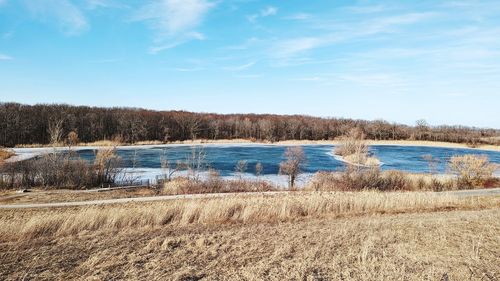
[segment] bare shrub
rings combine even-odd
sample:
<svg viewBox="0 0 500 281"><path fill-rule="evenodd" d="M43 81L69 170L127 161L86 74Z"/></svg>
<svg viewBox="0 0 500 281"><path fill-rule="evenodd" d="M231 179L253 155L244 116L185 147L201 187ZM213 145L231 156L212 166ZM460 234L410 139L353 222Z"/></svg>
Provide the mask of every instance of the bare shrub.
<svg viewBox="0 0 500 281"><path fill-rule="evenodd" d="M208 177L204 180L195 180L184 177L178 177L168 182L164 183L163 193L171 195L182 194L194 194L217 193L249 192L257 192L272 191L277 190L272 185L265 181L254 181L239 179L236 180L224 179L220 176L218 172L214 170L210 170Z"/></svg>
<svg viewBox="0 0 500 281"><path fill-rule="evenodd" d="M308 190L323 191L357 191L367 189L372 189L382 191L437 191L452 190L456 189L456 182L451 178L437 178L433 176L425 174L411 174L394 170L382 172L378 168L366 169L348 169L342 173L328 172L320 172L314 175L307 188Z"/></svg>
<svg viewBox="0 0 500 281"><path fill-rule="evenodd" d="M352 128L345 136L341 137L339 145L335 148L334 153L335 154L343 157L344 160L351 165L360 166L377 167L380 165L380 161L374 157L370 157L369 152L369 147L366 142L364 133L358 128Z"/></svg>
<svg viewBox="0 0 500 281"><path fill-rule="evenodd" d="M248 166L248 162L245 160L239 160L236 165L235 167L235 171L240 177L241 178L246 171Z"/></svg>
<svg viewBox="0 0 500 281"><path fill-rule="evenodd" d="M188 172L189 177L190 177L196 181L200 180L199 179L199 173L207 169L209 165L208 164L206 158L207 156L205 150L203 146L195 146L197 147L192 147L191 152L186 158L184 164Z"/></svg>
<svg viewBox="0 0 500 281"><path fill-rule="evenodd" d="M263 171L263 167L262 163L258 162L257 164L256 162L255 169L255 174L258 178L262 173Z"/></svg>
<svg viewBox="0 0 500 281"><path fill-rule="evenodd" d="M427 162L430 175L431 174L437 174L438 172L439 159L432 156L434 155L430 154L421 155L423 156L421 157Z"/></svg>
<svg viewBox="0 0 500 281"><path fill-rule="evenodd" d="M71 149L71 147L76 146L79 142L78 134L74 131L71 131L67 136L66 142L69 148Z"/></svg>
<svg viewBox="0 0 500 281"><path fill-rule="evenodd" d="M363 155L368 153L368 145L366 144L365 137L364 133L358 128L353 128L345 135L340 138L340 143L335 149L335 154L342 156L356 155L357 154Z"/></svg>
<svg viewBox="0 0 500 281"><path fill-rule="evenodd" d="M483 155L482 156L469 154L467 155L459 156L455 156L450 159L449 163L449 167L451 171L455 173L458 177L458 181L459 185L463 185L465 187L474 187L483 186L485 182L493 176L493 172L499 167L497 165L490 163L488 157Z"/></svg>
<svg viewBox="0 0 500 281"><path fill-rule="evenodd" d="M94 162L94 166L96 171L97 178L97 182L101 184L107 184L114 183L119 172L119 164L121 160L116 153L116 147L103 147L98 150L97 151Z"/></svg>
<svg viewBox="0 0 500 281"><path fill-rule="evenodd" d="M284 156L286 160L280 163L280 174L287 175L289 178L289 188L294 188L295 182L298 176L302 171L302 167L306 161L306 157L303 148L298 146L296 147L290 147L285 150Z"/></svg>
<svg viewBox="0 0 500 281"><path fill-rule="evenodd" d="M162 153L160 156L160 166L162 170L162 180L165 181L171 181L173 176L178 172L187 168L187 165L183 162L179 160L175 162L175 165L169 158L166 149L163 149Z"/></svg>
<svg viewBox="0 0 500 281"><path fill-rule="evenodd" d="M80 188L93 186L97 181L96 175L94 171L94 167L83 160L79 159L71 159L68 155L59 154L55 155L46 155L39 158L21 162L10 163L4 167L3 171L4 175L1 177L8 179L4 184L4 188L36 187L55 188Z"/></svg>

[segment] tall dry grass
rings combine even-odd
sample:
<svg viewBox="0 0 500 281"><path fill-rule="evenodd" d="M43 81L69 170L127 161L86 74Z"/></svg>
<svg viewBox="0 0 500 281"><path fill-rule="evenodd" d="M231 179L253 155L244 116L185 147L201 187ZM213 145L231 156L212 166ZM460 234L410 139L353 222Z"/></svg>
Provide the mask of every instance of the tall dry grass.
<svg viewBox="0 0 500 281"><path fill-rule="evenodd" d="M305 187L307 190L322 191L353 191L368 190L391 191L436 191L455 190L467 187L465 186L460 186L456 178L452 175L413 174L394 170L384 171L375 168L369 169L353 169L349 168L342 172L317 172ZM490 183L494 185L498 180L495 179L491 179ZM491 187L484 185L483 187Z"/></svg>
<svg viewBox="0 0 500 281"><path fill-rule="evenodd" d="M13 156L15 153L10 150L4 149L0 149L0 163L5 160Z"/></svg>
<svg viewBox="0 0 500 281"><path fill-rule="evenodd" d="M194 224L269 223L298 220L296 219L383 213L420 212L440 210L491 208L500 206L500 198L479 199L475 198L460 198L449 195L428 193L382 193L372 191L368 192L344 193L305 193L301 192L270 197L254 195L238 196L223 198L181 200L143 204L132 204L101 207L97 206L73 209L67 208L32 211L28 214L17 211L4 211L0 213L0 241L23 240L41 237L55 237L73 235L88 231L111 230L119 230L131 228L152 228L166 226L180 227Z"/></svg>

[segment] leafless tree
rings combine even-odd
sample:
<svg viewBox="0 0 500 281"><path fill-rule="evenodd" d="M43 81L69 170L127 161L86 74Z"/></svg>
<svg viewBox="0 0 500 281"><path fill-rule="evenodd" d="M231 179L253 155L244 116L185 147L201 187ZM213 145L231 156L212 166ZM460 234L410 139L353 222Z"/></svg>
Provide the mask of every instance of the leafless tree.
<svg viewBox="0 0 500 281"><path fill-rule="evenodd" d="M239 174L240 179L241 179L243 175L246 171L248 166L248 162L245 160L239 160L236 165L235 167L235 171Z"/></svg>
<svg viewBox="0 0 500 281"><path fill-rule="evenodd" d="M176 161L175 165L170 161L166 149L163 149L162 154L160 157L160 160L161 168L163 172L163 179L167 181L171 181L174 174L186 168L186 164L180 160Z"/></svg>
<svg viewBox="0 0 500 281"><path fill-rule="evenodd" d="M192 147L190 155L186 158L185 165L187 168L189 172L190 176L192 176L194 180L199 180L199 173L204 170L208 169L208 164L206 160L206 153L204 147L200 146L195 146L193 147Z"/></svg>
<svg viewBox="0 0 500 281"><path fill-rule="evenodd" d="M304 151L302 147L296 146L298 147L291 147L287 148L284 154L285 159L286 160L280 163L280 174L287 175L289 178L289 187L294 188L296 180L299 175L302 171L302 168L306 161L306 157Z"/></svg>
<svg viewBox="0 0 500 281"><path fill-rule="evenodd" d="M63 133L63 121L64 120L60 119L58 120L54 120L50 122L49 123L47 131L49 135L51 145L56 146L60 143Z"/></svg>
<svg viewBox="0 0 500 281"><path fill-rule="evenodd" d="M263 166L259 161L255 166L255 175L258 177L262 174L263 170Z"/></svg>
<svg viewBox="0 0 500 281"><path fill-rule="evenodd" d="M421 157L428 163L429 172L432 176L432 174L436 174L438 173L438 169L439 159L434 157L430 154L426 154Z"/></svg>

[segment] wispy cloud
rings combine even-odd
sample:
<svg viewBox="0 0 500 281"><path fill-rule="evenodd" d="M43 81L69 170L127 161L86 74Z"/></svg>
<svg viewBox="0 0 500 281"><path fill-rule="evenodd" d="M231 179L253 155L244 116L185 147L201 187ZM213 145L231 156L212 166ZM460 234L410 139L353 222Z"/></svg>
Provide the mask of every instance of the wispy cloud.
<svg viewBox="0 0 500 281"><path fill-rule="evenodd" d="M359 14L367 14L376 13L384 11L388 9L386 6L382 5L370 5L372 6L366 5L362 5L358 6L351 6L346 8L348 11Z"/></svg>
<svg viewBox="0 0 500 281"><path fill-rule="evenodd" d="M332 25L327 22L320 23L319 28L327 30L332 30L332 32L324 33L316 36L292 38L289 38L276 41L272 47L271 53L273 57L282 58L290 57L301 54L307 51L314 49L331 45L337 43L363 38L372 38L374 35L382 33L392 33L396 32L397 28L406 25L416 24L436 16L438 13L423 12L425 13L411 13L393 16L381 17L357 23L336 23Z"/></svg>
<svg viewBox="0 0 500 281"><path fill-rule="evenodd" d="M180 35L175 38L173 38L169 41L164 42L160 40L158 40L156 45L150 47L149 52L152 54L156 54L162 51L174 48L187 42L193 40L198 40L200 41L205 40L205 36L203 34L196 32L191 32L184 34Z"/></svg>
<svg viewBox="0 0 500 281"><path fill-rule="evenodd" d="M298 21L302 20L306 20L311 18L313 17L309 14L305 13L296 13L282 18L288 20L298 20Z"/></svg>
<svg viewBox="0 0 500 281"><path fill-rule="evenodd" d="M14 59L10 56L3 54L0 53L0 61L3 60L11 60Z"/></svg>
<svg viewBox="0 0 500 281"><path fill-rule="evenodd" d="M269 6L263 9L258 13L250 15L247 16L248 21L252 22L252 23L256 22L257 19L263 17L267 17L276 15L278 11L278 8L271 6Z"/></svg>
<svg viewBox="0 0 500 281"><path fill-rule="evenodd" d="M256 62L254 61L252 62L251 62L241 65L228 67L224 67L224 70L235 71L241 71L249 68L256 64Z"/></svg>
<svg viewBox="0 0 500 281"><path fill-rule="evenodd" d="M129 8L131 7L125 4L124 4L117 0L86 0L86 8L90 10L92 10L102 8Z"/></svg>
<svg viewBox="0 0 500 281"><path fill-rule="evenodd" d="M86 30L89 28L89 23L80 9L69 0L23 0L23 2L28 9L34 16L43 21L48 21L53 20L57 22L63 31L69 34L77 34Z"/></svg>
<svg viewBox="0 0 500 281"><path fill-rule="evenodd" d="M279 58L283 58L293 56L321 46L328 42L329 42L328 38L314 37L302 37L300 38L296 38L284 40L277 43L273 46L272 51L273 56Z"/></svg>
<svg viewBox="0 0 500 281"><path fill-rule="evenodd" d="M133 18L134 21L145 21L157 32L156 45L150 49L151 53L155 53L175 47L191 40L203 40L206 36L194 30L203 20L208 11L216 5L205 0L156 0L140 8Z"/></svg>
<svg viewBox="0 0 500 281"><path fill-rule="evenodd" d="M243 43L236 45L227 46L222 49L229 50L245 50L247 49L254 44L260 41L261 40L256 37L251 37L243 42Z"/></svg>

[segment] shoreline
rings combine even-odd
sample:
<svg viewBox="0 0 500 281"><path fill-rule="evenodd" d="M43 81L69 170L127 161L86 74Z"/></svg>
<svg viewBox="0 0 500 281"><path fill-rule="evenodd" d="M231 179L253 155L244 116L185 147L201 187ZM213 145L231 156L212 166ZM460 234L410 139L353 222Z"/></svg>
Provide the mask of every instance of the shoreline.
<svg viewBox="0 0 500 281"><path fill-rule="evenodd" d="M140 142L132 144L113 144L112 142L102 141L91 143L82 143L71 147L75 149L92 149L102 147L112 146L114 145L118 148L138 147L145 148L163 146L215 145L269 145L280 146L303 145L337 145L341 143L341 141L335 140L289 140L273 142L265 141L254 141L247 139L232 139L210 140L201 139L199 140L191 140L171 142L166 143L151 141ZM475 150L500 151L500 146L494 145L480 145L476 147L470 147L466 144L462 143L457 143L433 141L392 140L366 140L368 145L379 146L413 146L430 147L453 148L461 148ZM16 150L27 149L42 149L53 148L51 145L22 145L10 149ZM56 150L64 150L68 148L67 146L57 146Z"/></svg>

